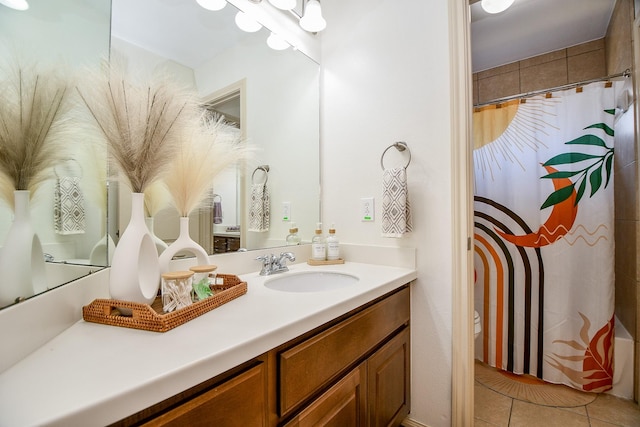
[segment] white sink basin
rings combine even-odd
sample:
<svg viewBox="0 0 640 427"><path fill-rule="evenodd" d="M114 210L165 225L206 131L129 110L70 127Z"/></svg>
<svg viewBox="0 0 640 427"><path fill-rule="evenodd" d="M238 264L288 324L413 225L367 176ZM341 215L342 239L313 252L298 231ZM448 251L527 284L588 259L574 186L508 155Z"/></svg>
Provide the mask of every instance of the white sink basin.
<svg viewBox="0 0 640 427"><path fill-rule="evenodd" d="M265 282L265 286L270 289L286 292L321 292L342 289L358 282L359 278L355 276L338 272L316 271L306 271L304 272L287 272L275 277L269 279Z"/></svg>

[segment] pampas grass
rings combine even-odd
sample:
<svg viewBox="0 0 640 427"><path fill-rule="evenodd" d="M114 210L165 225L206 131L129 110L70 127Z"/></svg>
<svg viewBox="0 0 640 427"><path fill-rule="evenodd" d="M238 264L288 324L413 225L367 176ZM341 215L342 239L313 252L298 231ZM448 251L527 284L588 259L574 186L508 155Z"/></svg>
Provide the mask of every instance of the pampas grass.
<svg viewBox="0 0 640 427"><path fill-rule="evenodd" d="M154 217L163 209L171 205L171 196L166 186L163 181L156 181L147 187L144 192L145 196L144 198L145 214L148 217Z"/></svg>
<svg viewBox="0 0 640 427"><path fill-rule="evenodd" d="M1 75L6 76L0 83L0 196L13 210L14 206L13 191L18 190L29 190L32 198L38 189L52 174L53 168L68 157L72 127L68 115L71 109L69 81L59 72L52 70L37 70L35 66L18 66L3 70Z"/></svg>
<svg viewBox="0 0 640 427"><path fill-rule="evenodd" d="M172 197L173 204L178 211L181 217L186 217L202 203L210 195L214 178L223 170L248 157L250 153L247 144L240 143L239 132L231 126L225 123L222 116L207 116L202 118L202 126L193 129L185 135L185 143L180 151L171 164L167 175L164 181Z"/></svg>
<svg viewBox="0 0 640 427"><path fill-rule="evenodd" d="M136 84L122 71L126 68L117 61L111 61L103 66L103 72L90 74L90 78L78 87L78 93L108 143L109 155L123 176L125 182L133 192L142 193L152 183L161 177L181 147L181 135L198 120L199 114L193 93L175 83L168 75L156 74L143 84Z"/></svg>

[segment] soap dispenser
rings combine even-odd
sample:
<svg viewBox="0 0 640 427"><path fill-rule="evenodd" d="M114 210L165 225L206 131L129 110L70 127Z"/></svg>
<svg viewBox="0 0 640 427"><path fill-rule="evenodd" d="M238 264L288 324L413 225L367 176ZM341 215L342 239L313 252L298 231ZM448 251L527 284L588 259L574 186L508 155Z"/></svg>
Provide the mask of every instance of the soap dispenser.
<svg viewBox="0 0 640 427"><path fill-rule="evenodd" d="M295 245L299 245L301 241L301 240L300 236L296 233L298 233L298 229L295 222L291 222L291 225L289 231L289 235L287 235L286 239L286 243L288 246Z"/></svg>
<svg viewBox="0 0 640 427"><path fill-rule="evenodd" d="M322 234L322 223L317 223L315 234L312 239L312 252L311 259L317 261L324 261L326 258L326 242L324 237Z"/></svg>
<svg viewBox="0 0 640 427"><path fill-rule="evenodd" d="M340 259L339 241L335 233L335 226L336 225L332 224L328 231L329 233L326 239L327 255L327 260L336 260Z"/></svg>

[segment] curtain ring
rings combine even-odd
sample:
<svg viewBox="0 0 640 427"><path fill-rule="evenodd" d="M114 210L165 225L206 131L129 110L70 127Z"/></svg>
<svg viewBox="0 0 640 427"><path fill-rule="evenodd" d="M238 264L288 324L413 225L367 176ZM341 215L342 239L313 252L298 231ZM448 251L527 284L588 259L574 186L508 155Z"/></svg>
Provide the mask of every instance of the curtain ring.
<svg viewBox="0 0 640 427"><path fill-rule="evenodd" d="M264 172L265 178L264 183L262 183L262 185L266 184L268 180L268 175L269 169L270 169L268 165L262 165L260 166L259 166L253 171L251 179L253 185L254 184L258 184L254 181L254 177L256 173L258 170L262 170Z"/></svg>
<svg viewBox="0 0 640 427"><path fill-rule="evenodd" d="M407 163L404 167L406 169L409 165L411 161L411 153L406 142L401 141L397 142L396 142L388 147L384 150L381 156L380 163L383 170L385 170L384 163L383 163L385 155L390 148L394 147L400 152L407 151L409 156Z"/></svg>

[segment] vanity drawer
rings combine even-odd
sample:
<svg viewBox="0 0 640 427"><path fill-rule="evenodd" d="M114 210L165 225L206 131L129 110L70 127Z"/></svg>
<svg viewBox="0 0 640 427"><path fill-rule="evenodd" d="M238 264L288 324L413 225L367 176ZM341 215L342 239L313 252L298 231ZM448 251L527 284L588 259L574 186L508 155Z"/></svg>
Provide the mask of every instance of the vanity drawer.
<svg viewBox="0 0 640 427"><path fill-rule="evenodd" d="M279 415L284 416L332 382L342 373L351 368L379 345L396 330L410 321L409 288L404 288L336 325L293 347L280 353L278 357L279 370Z"/></svg>

